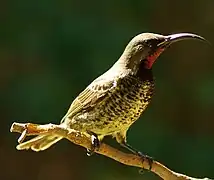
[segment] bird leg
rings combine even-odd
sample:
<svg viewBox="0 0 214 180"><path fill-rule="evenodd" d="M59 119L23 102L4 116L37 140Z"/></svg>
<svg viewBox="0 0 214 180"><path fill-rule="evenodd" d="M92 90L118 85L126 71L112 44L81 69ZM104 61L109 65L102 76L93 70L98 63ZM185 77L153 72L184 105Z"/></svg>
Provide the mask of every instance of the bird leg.
<svg viewBox="0 0 214 180"><path fill-rule="evenodd" d="M100 145L100 142L98 136L94 133L90 131L91 132L87 132L91 135L91 149L87 149L87 155L89 156L94 155L92 154L96 151L95 150L99 149Z"/></svg>
<svg viewBox="0 0 214 180"><path fill-rule="evenodd" d="M149 168L150 166L149 170L153 169L152 168L153 160L153 158L147 155L146 155L139 151L134 148L124 141L124 142L119 143L122 145L120 146L122 146L133 153L141 157L142 159L142 161L147 160L149 164Z"/></svg>
<svg viewBox="0 0 214 180"><path fill-rule="evenodd" d="M116 140L120 145L136 155L140 157L141 157L143 163L146 160L148 162L149 166L149 170L153 169L152 168L153 160L153 158L148 156L137 150L131 146L126 142L126 136L127 130L122 130L124 131L121 131L115 134L114 137L116 137Z"/></svg>

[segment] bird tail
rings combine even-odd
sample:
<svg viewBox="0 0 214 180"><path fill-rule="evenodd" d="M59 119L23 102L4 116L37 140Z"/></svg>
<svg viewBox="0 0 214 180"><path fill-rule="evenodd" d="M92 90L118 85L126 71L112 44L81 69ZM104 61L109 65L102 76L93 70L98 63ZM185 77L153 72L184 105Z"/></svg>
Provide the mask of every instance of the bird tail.
<svg viewBox="0 0 214 180"><path fill-rule="evenodd" d="M32 149L34 151L39 152L37 151L42 151L47 149L51 146L56 143L63 138L63 137L50 134L42 134L44 135L40 135L35 137L34 138L22 143L17 146L18 151L19 150L23 150Z"/></svg>

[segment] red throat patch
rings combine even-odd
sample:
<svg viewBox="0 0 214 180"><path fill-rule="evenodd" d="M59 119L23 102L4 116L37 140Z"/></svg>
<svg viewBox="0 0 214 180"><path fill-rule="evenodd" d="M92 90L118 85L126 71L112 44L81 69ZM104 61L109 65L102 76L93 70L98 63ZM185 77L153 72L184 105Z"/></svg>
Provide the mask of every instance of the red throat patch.
<svg viewBox="0 0 214 180"><path fill-rule="evenodd" d="M145 68L150 69L155 61L164 50L163 48L159 48L158 50L151 55L147 57L145 64Z"/></svg>

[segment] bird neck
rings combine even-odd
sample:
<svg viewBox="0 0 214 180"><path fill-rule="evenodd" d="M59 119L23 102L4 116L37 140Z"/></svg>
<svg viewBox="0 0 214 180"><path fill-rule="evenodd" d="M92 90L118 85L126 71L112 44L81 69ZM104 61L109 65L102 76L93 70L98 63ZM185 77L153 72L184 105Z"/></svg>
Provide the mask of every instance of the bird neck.
<svg viewBox="0 0 214 180"><path fill-rule="evenodd" d="M127 53L127 49L121 56L117 62L116 62L114 66L118 66L122 69L126 69L130 70L134 73L136 73L137 72L142 61L141 62L142 54L143 53L133 53L135 54L128 52Z"/></svg>
<svg viewBox="0 0 214 180"><path fill-rule="evenodd" d="M149 81L153 81L153 78L152 67L149 68L145 65L147 65L147 60L138 61L141 63L136 64L135 65L131 59L122 59L125 57L121 57L114 65L112 68L118 69L117 70L118 73L118 70L122 72L127 72L128 74L130 73L135 76L139 78L140 80L144 81L148 80Z"/></svg>
<svg viewBox="0 0 214 180"><path fill-rule="evenodd" d="M145 63L147 61L143 60L140 64L136 73L136 75L140 80L145 81L153 81L153 78L152 67L150 68L146 68Z"/></svg>
<svg viewBox="0 0 214 180"><path fill-rule="evenodd" d="M161 53L165 50L164 48L160 48L155 51L149 55L144 55L148 53L149 52L145 52L143 53L137 49L136 51L134 48L134 50L127 47L122 55L119 59L115 64L116 66L120 66L121 69L129 69L133 72L136 73L140 70L141 71L148 69L152 69L152 67L154 63Z"/></svg>

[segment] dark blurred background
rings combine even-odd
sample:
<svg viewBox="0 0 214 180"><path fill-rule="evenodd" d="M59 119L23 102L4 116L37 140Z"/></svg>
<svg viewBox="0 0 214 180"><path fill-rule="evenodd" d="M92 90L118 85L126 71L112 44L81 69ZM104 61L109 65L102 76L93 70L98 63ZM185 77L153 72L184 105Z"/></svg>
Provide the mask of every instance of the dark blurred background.
<svg viewBox="0 0 214 180"><path fill-rule="evenodd" d="M205 37L214 45L214 0L182 0L178 1L164 0L138 0L78 1L70 0L52 1L44 0L30 1L26 0L12 1L2 0L0 4L0 97L1 101L0 108L1 121L0 142L0 179L5 180L30 180L68 180L95 179L112 180L147 179L156 180L161 179L151 173L139 174L137 168L125 166L105 157L97 155L87 158L85 149L77 146L65 140L61 141L46 151L38 153L30 151L16 151L18 134L13 134L9 132L10 127L13 122L58 123L66 112L71 102L92 80L105 71L118 59L126 45L132 37L142 32L154 32L164 34L179 32L193 32ZM198 41L186 41L175 44L159 58L153 69L156 80L156 94L151 104L140 120L133 125L128 134L128 142L133 146L158 160L172 169L193 176L206 176L214 178L214 90L214 64L213 47Z"/></svg>

